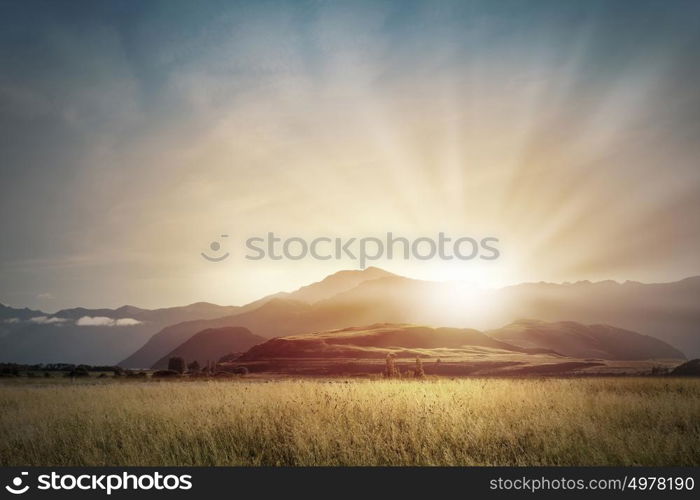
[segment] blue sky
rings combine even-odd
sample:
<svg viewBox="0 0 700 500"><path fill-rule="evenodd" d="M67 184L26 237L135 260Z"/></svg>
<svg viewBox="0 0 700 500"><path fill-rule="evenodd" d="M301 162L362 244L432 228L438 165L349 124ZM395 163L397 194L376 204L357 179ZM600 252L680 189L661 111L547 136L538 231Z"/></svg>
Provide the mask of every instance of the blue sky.
<svg viewBox="0 0 700 500"><path fill-rule="evenodd" d="M0 231L0 302L52 309L72 305L115 306L128 302L150 307L205 300L238 304L267 292L293 288L353 263L279 265L234 263L223 272L195 259L213 236L225 232L246 236L270 230L290 234L369 235L389 231L418 235L433 232L497 234L503 241L503 260L487 268L389 262L377 263L397 272L432 279L456 276L495 285L525 280L630 279L662 281L699 273L700 231L699 119L700 5L693 1L276 2L0 1Z"/></svg>

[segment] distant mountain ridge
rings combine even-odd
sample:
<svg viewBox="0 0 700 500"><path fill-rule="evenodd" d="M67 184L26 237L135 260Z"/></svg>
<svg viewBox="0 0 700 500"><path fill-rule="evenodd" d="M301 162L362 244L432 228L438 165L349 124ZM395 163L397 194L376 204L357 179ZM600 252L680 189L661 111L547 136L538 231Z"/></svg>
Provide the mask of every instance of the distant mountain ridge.
<svg viewBox="0 0 700 500"><path fill-rule="evenodd" d="M461 328L468 326L484 331L496 329L519 318L535 318L547 322L572 321L589 325L612 325L616 328L640 333L666 342L690 357L700 357L700 277L691 277L676 282L651 284L628 282L526 283L494 290L460 291L454 284L410 279L374 267L361 271L341 271L293 292L282 292L267 296L243 306L221 306L201 302L186 306L151 310L128 306L112 309L65 309L52 314L0 305L0 361L36 363L41 362L68 362L98 364L116 364L121 358L123 367L147 368L198 332L208 328L245 327L257 335L267 338L387 322ZM80 318L92 318L79 325Z"/></svg>
<svg viewBox="0 0 700 500"><path fill-rule="evenodd" d="M0 362L43 363L57 362L113 365L121 358L133 352L157 331L166 325L192 318L208 318L230 314L241 309L236 306L222 306L201 302L185 306L150 310L129 306L125 306L115 309L91 309L81 308L65 309L52 314L22 309L5 308L0 310L8 318L0 319Z"/></svg>
<svg viewBox="0 0 700 500"><path fill-rule="evenodd" d="M47 314L41 311L37 310L32 310L28 308L14 308L0 303L0 321L7 320L14 320L21 321L29 319L33 317L46 316Z"/></svg>
<svg viewBox="0 0 700 500"><path fill-rule="evenodd" d="M222 306L206 302L198 302L189 305L155 309L151 310L128 305L113 309L104 308L99 309L73 308L60 310L50 316L77 320L82 317L106 317L114 319L122 319L129 318L141 321L159 322L170 322L187 319L193 316L200 317L208 317L232 314L242 309L238 306Z"/></svg>
<svg viewBox="0 0 700 500"><path fill-rule="evenodd" d="M511 286L498 291L502 315L512 320L519 318L535 318L547 321L557 321L570 320L588 324L607 324L645 334L667 342L691 358L700 356L700 276L694 276L676 282L647 284L630 281L620 283L610 280L599 282L579 282L571 284L530 283Z"/></svg>

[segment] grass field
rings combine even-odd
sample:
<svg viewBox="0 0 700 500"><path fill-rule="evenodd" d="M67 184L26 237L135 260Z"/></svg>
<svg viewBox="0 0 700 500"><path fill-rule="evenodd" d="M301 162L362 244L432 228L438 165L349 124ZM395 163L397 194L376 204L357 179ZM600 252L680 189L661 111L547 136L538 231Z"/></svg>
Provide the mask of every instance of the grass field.
<svg viewBox="0 0 700 500"><path fill-rule="evenodd" d="M143 382L73 382L62 380L32 383L3 383L0 387L0 465L446 465L700 465L700 380L664 378L588 378L580 379L477 379L413 381L354 381L326 380Z"/></svg>

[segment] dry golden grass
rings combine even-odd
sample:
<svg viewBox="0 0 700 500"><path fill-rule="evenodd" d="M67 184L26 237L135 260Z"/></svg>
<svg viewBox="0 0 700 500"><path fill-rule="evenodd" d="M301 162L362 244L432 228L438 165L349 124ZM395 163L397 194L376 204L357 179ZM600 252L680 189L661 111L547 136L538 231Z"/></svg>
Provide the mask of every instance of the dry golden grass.
<svg viewBox="0 0 700 500"><path fill-rule="evenodd" d="M334 381L312 380L197 382L160 382L9 384L0 385L0 465L478 465L700 465L700 380L635 378L593 379L479 379L415 381Z"/></svg>

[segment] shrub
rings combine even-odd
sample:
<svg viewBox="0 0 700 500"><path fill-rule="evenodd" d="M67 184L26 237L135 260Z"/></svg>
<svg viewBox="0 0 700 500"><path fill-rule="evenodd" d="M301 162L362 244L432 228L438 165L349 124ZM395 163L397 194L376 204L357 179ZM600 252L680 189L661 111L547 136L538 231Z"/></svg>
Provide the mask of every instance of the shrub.
<svg viewBox="0 0 700 500"><path fill-rule="evenodd" d="M663 366L653 366L651 370L651 375L665 375L669 373L669 369Z"/></svg>
<svg viewBox="0 0 700 500"><path fill-rule="evenodd" d="M248 368L244 366L236 366L231 369L232 374L243 375L247 375L249 372Z"/></svg>
<svg viewBox="0 0 700 500"><path fill-rule="evenodd" d="M194 360L194 361L187 365L188 370L193 373L198 373L201 369L201 368L197 360Z"/></svg>
<svg viewBox="0 0 700 500"><path fill-rule="evenodd" d="M178 371L170 369L166 370L161 370L155 371L152 375L153 378L164 378L179 377L181 373ZM174 359L179 359L177 358L171 358Z"/></svg>
<svg viewBox="0 0 700 500"><path fill-rule="evenodd" d="M84 366L80 366L76 367L70 371L66 372L65 376L73 378L74 377L89 377L90 375L88 369Z"/></svg>
<svg viewBox="0 0 700 500"><path fill-rule="evenodd" d="M0 376L9 377L13 377L18 376L20 375L19 370L15 367L3 367L0 371Z"/></svg>

